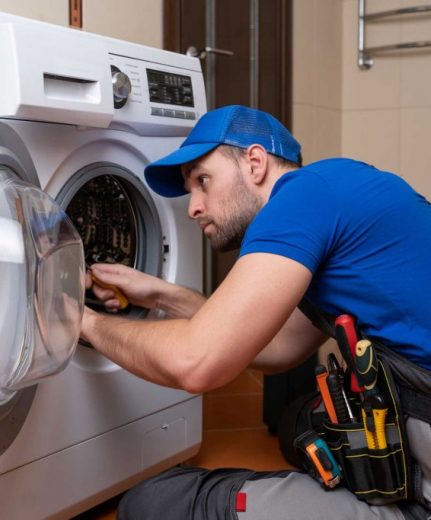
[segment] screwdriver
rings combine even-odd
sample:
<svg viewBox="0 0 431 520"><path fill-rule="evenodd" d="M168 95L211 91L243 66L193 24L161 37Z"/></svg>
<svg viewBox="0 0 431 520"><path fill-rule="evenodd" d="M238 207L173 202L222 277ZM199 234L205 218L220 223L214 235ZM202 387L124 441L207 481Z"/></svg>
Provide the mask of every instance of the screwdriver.
<svg viewBox="0 0 431 520"><path fill-rule="evenodd" d="M376 386L378 373L378 363L374 348L372 344L369 340L365 339L357 342L355 351L356 355L356 364L358 381L364 388L364 393L371 395L378 393Z"/></svg>
<svg viewBox="0 0 431 520"><path fill-rule="evenodd" d="M353 316L346 314L344 314L337 317L335 321L335 325L336 339L341 352L351 370L351 390L356 393L362 392L363 388L359 385L356 374L356 366L355 359L356 355L355 351L358 340L355 324Z"/></svg>
<svg viewBox="0 0 431 520"><path fill-rule="evenodd" d="M98 278L96 276L93 272L90 266L87 265L87 269L90 271L90 275L93 282L100 287L106 289L113 291L115 300L116 298L119 302L119 310L123 310L129 305L129 301L120 289L114 285L106 283L102 281Z"/></svg>
<svg viewBox="0 0 431 520"><path fill-rule="evenodd" d="M347 413L347 417L350 422L355 422L356 420L351 407L344 388L344 370L341 368L337 358L332 351L328 356L328 364L329 374L335 374L337 381L337 389L335 389L335 393L340 392L342 401L344 404L340 405L339 409L343 418L345 418L345 413ZM336 413L339 420L341 423L339 412L335 403L339 398L335 399L333 394L332 399L334 403ZM332 393L331 384L334 388L334 385L328 375L327 383L330 390ZM347 418L346 420L342 422L347 422Z"/></svg>
<svg viewBox="0 0 431 520"><path fill-rule="evenodd" d="M385 423L388 410L385 404L383 397L379 394L377 386L378 370L378 360L372 343L368 340L359 340L356 346L356 361L358 376L358 380L364 388L364 407L362 413L364 424L367 444L370 449L386 449L387 445L385 430ZM373 423L372 430L367 420L371 410Z"/></svg>
<svg viewBox="0 0 431 520"><path fill-rule="evenodd" d="M336 424L338 421L337 416L327 382L328 372L326 368L322 365L317 365L315 368L315 372L316 378L323 401L326 411L332 423Z"/></svg>

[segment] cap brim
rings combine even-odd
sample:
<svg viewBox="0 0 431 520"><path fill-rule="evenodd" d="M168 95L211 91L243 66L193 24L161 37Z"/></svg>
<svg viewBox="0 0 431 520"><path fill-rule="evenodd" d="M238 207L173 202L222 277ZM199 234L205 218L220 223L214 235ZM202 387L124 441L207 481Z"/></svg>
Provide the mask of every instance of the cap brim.
<svg viewBox="0 0 431 520"><path fill-rule="evenodd" d="M195 144L187 145L179 149L167 156L155 162L151 163L146 167L144 172L145 178L150 188L158 194L167 197L175 197L188 194L184 187L184 179L181 172L181 165L191 162L205 155L217 147L221 143L197 143Z"/></svg>

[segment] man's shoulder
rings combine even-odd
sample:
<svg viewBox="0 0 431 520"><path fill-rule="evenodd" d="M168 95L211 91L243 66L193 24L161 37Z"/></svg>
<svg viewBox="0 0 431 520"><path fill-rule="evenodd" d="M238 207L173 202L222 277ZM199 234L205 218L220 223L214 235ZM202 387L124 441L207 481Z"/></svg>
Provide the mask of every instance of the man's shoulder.
<svg viewBox="0 0 431 520"><path fill-rule="evenodd" d="M333 157L331 158L327 158L307 164L301 169L318 173L328 171L346 171L367 168L375 169L375 167L365 162L349 158L343 157Z"/></svg>

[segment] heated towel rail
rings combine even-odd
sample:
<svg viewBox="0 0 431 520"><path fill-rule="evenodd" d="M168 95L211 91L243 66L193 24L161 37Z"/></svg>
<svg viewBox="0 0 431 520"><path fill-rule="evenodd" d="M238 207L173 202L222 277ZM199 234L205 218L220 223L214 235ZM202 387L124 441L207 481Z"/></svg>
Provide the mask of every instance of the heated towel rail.
<svg viewBox="0 0 431 520"><path fill-rule="evenodd" d="M371 22L394 16L399 16L418 13L431 12L431 5L414 6L366 14L366 0L359 0L358 42L358 64L359 68L366 70L372 67L373 63L372 55L393 51L408 49L416 49L420 48L431 47L431 40L418 41L394 44L371 47L366 47L365 42L365 34L367 22Z"/></svg>

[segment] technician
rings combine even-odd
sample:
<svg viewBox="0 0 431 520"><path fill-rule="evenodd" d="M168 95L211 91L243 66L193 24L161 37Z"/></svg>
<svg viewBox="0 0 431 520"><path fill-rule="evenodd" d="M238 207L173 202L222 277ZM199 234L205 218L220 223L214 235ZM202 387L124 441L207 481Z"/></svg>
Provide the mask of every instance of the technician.
<svg viewBox="0 0 431 520"><path fill-rule="evenodd" d="M134 305L162 309L171 320L135 321L86 309L81 334L100 352L134 374L152 382L197 393L225 385L252 364L268 373L284 371L299 364L316 350L327 338L296 308L304 295L330 315L353 314L362 330L423 369L431 369L431 205L399 177L362 162L341 158L327 159L302 167L300 145L281 123L267 113L240 106L228 106L205 113L178 150L145 168L147 184L157 193L170 198L190 193L188 212L217 250L224 251L240 246L239 258L225 280L208 300L194 292L120 265L95 264L91 270L102 281L119 287ZM172 520L231 518L262 519L396 519L413 518L400 505L370 506L342 487L326 493L308 474L290 471L262 474L238 470L235 474L194 468L177 468L146 481L126 495L119 508L119 519ZM428 423L420 440L420 452L429 455L421 462L425 480L431 476L431 433ZM119 308L113 292L94 285L93 290L111 311ZM240 490L247 494L247 505L244 512L235 512L235 497ZM431 479L425 487L424 505L431 501Z"/></svg>

